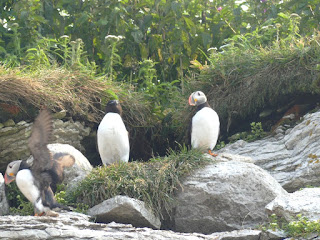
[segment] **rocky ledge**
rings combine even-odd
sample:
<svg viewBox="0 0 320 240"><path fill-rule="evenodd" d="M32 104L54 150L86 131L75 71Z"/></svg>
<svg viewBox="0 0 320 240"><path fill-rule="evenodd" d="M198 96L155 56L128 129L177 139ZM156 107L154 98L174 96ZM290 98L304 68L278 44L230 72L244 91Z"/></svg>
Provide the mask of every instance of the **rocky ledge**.
<svg viewBox="0 0 320 240"><path fill-rule="evenodd" d="M18 239L66 239L70 240L75 239L79 240L86 239L107 239L111 240L136 239L152 240L163 239L174 239L178 240L182 239L193 240L206 240L204 239L217 240L235 239L244 240L259 240L262 232L255 230L248 230L236 231L225 233L217 233L208 235L193 233L177 233L172 231L162 230L155 230L148 228L135 228L128 224L119 224L114 222L107 224L94 223L90 221L90 217L83 214L72 212L62 213L57 217L45 217L23 216L0 216L0 239L5 239L9 240Z"/></svg>

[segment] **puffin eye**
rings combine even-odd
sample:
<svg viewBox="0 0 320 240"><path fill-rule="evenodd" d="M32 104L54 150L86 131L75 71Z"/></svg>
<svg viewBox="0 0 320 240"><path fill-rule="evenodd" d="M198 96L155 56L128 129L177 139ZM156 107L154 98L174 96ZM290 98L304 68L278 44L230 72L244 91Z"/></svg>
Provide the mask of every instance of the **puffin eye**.
<svg viewBox="0 0 320 240"><path fill-rule="evenodd" d="M200 96L200 92L198 92L198 96Z"/></svg>

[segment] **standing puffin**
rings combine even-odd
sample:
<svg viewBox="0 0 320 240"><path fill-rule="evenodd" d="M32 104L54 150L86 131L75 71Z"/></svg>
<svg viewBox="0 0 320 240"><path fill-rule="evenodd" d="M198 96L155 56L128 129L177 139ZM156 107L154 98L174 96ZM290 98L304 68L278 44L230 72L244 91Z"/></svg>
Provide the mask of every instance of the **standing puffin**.
<svg viewBox="0 0 320 240"><path fill-rule="evenodd" d="M204 93L200 91L196 91L191 94L189 98L189 105L197 107L196 112L192 118L191 123L190 129L191 133L191 144L192 148L197 148L205 150L212 156L216 156L217 155L211 152L215 146L217 142L219 134L220 128L220 124L218 115L210 106L207 101L207 99Z"/></svg>
<svg viewBox="0 0 320 240"><path fill-rule="evenodd" d="M129 158L129 153L130 149L128 131L127 131L122 119L122 109L120 104L118 100L112 100L107 103L106 110L106 114L102 120L98 127L97 134L97 140L99 153L103 164L108 165L112 164L116 162L128 162Z"/></svg>
<svg viewBox="0 0 320 240"><path fill-rule="evenodd" d="M46 110L42 110L34 122L31 135L28 142L28 146L34 159L32 163L20 160L9 163L5 173L5 183L8 184L14 180L15 180L19 189L24 195L34 206L35 215L57 216L58 214L50 209L58 207L64 207L56 202L51 186L56 188L56 184L61 183L64 177L63 172L64 167L69 167L73 165L75 161L74 157L65 153L56 153L53 157L47 146L47 145L52 133L52 122L50 113Z"/></svg>

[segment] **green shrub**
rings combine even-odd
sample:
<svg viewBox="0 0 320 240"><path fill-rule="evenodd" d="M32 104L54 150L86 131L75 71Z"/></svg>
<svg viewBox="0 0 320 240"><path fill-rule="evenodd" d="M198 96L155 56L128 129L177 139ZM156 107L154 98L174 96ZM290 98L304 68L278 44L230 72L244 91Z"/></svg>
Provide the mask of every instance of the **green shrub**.
<svg viewBox="0 0 320 240"><path fill-rule="evenodd" d="M314 233L320 233L320 224L319 220L310 220L306 217L305 217L300 214L297 215L297 220L289 223L285 226L285 230L288 234L289 236L294 237L307 237L309 234Z"/></svg>
<svg viewBox="0 0 320 240"><path fill-rule="evenodd" d="M234 142L238 140L242 139L246 141L251 142L262 138L266 136L268 134L263 130L262 125L262 123L260 122L253 122L249 125L251 126L251 131L249 132L243 132L237 133L228 138L228 139L230 142Z"/></svg>
<svg viewBox="0 0 320 240"><path fill-rule="evenodd" d="M288 222L286 221L282 218L277 217L276 214L272 214L269 218L269 222L265 224L260 229L264 231L270 229L274 231L278 230L283 231L286 233L287 237L292 237L301 239L305 239L310 235L315 233L318 234L320 233L320 224L319 220L310 220L306 217L301 214L297 215L295 220Z"/></svg>
<svg viewBox="0 0 320 240"><path fill-rule="evenodd" d="M249 125L251 125L251 131L245 139L245 140L249 142L260 139L266 136L266 132L263 130L261 122L253 122Z"/></svg>

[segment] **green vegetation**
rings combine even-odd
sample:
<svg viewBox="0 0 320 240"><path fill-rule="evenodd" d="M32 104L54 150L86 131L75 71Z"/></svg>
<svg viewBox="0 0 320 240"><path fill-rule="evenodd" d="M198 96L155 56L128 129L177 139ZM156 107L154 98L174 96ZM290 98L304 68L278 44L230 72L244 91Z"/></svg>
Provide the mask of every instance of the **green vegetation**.
<svg viewBox="0 0 320 240"><path fill-rule="evenodd" d="M34 211L32 203L28 201L20 191L17 186L15 182L13 182L6 186L6 194L8 202L10 206L10 214L17 215L21 215L26 216L35 214L34 213Z"/></svg>
<svg viewBox="0 0 320 240"><path fill-rule="evenodd" d="M266 108L271 106L275 108L279 108L290 103L294 99L305 96L319 96L320 90L319 84L320 40L320 34L316 31L312 37L301 38L293 35L289 38L275 40L268 46L257 46L248 35L235 38L229 40L229 44L220 51L213 51L208 58L211 64L210 66L203 66L197 81L192 84L206 91L219 114L220 118L230 121L233 119L245 119L248 117L258 116L261 111ZM225 121L225 128L229 122Z"/></svg>
<svg viewBox="0 0 320 240"><path fill-rule="evenodd" d="M83 39L83 48L90 62L96 62L99 72L121 80L138 74L138 64L147 58L157 63L156 69L158 78L163 82L169 82L183 79L183 75L188 71L190 60L197 60L203 63L205 59L202 53L211 47L219 47L225 44L225 39L243 35L255 41L257 46L268 44L272 38L284 38L297 33L304 36L311 36L314 29L319 29L319 6L317 0L313 0L302 2L297 0L289 1L270 1L266 0L256 1L209 1L205 0L193 1L159 0L155 1L145 0L136 1L120 0L111 0L106 3L98 0L88 1L59 0L53 1L23 0L19 1L5 0L1 3L0 14L1 18L0 31L0 58L7 66L21 66L29 62L27 55L31 53L32 59L36 60L40 56L47 55L46 60L39 63L48 64L56 60L64 65L68 64L62 59L72 54L65 49L67 38L60 40L60 36L68 36L71 42ZM121 40L115 44L113 36L123 36ZM48 51L41 51L43 45L49 46ZM297 19L289 19L290 14L295 14Z"/></svg>
<svg viewBox="0 0 320 240"><path fill-rule="evenodd" d="M207 164L212 160L203 156L201 152L194 150L187 151L184 146L179 153L170 151L168 156L155 158L146 163L136 162L116 164L106 167L96 167L80 184L73 192L67 192L66 198L68 202L72 203L76 202L85 204L91 207L100 203L105 200L118 195L125 195L143 201L158 215L163 218L163 213L171 213L172 207L174 203L174 193L179 187L183 177L187 176L193 171Z"/></svg>
<svg viewBox="0 0 320 240"><path fill-rule="evenodd" d="M261 139L267 135L267 133L263 130L261 122L253 122L249 125L251 126L251 131L249 132L245 132L237 133L228 138L228 139L230 142L234 142L240 139L242 139L246 141L251 142L256 140Z"/></svg>
<svg viewBox="0 0 320 240"><path fill-rule="evenodd" d="M291 237L305 239L311 234L317 233L318 235L320 232L320 222L317 220L310 220L306 217L305 217L300 214L297 215L295 220L288 222L282 219L278 219L278 217L274 214L273 213L270 217L270 222L267 224L261 227L261 229L265 231L269 229L273 230L274 231L279 230L284 231L287 236L287 237Z"/></svg>

